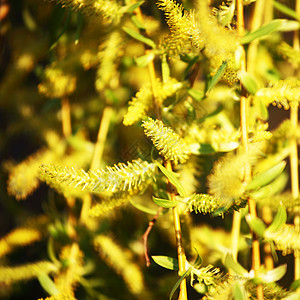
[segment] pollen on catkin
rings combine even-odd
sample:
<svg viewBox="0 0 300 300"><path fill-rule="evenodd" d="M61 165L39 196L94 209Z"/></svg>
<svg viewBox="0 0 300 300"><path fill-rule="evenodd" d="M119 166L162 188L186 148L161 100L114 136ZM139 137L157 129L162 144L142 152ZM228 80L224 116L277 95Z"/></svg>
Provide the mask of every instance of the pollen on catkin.
<svg viewBox="0 0 300 300"><path fill-rule="evenodd" d="M190 153L188 146L184 140L176 133L169 127L163 125L162 121L158 120L154 120L150 118L147 119L149 120L145 121L144 120L142 125L144 128L145 135L151 139L155 146L158 150L160 155L161 155L167 160L174 162L174 164L182 163L186 162L189 157Z"/></svg>
<svg viewBox="0 0 300 300"><path fill-rule="evenodd" d="M31 244L41 239L42 235L38 230L29 228L19 228L12 231L2 238L0 240L0 257L6 255L11 252L14 248Z"/></svg>
<svg viewBox="0 0 300 300"><path fill-rule="evenodd" d="M129 289L133 294L140 294L144 287L144 282L142 273L138 265L133 262L130 257L129 254L109 237L104 235L99 235L95 237L94 243L95 247L101 258L123 278Z"/></svg>
<svg viewBox="0 0 300 300"><path fill-rule="evenodd" d="M29 280L37 277L41 274L44 273L48 274L57 271L57 266L51 262L47 261L37 261L39 262L25 264L20 266L8 267L4 266L0 266L0 283L3 283L10 284L14 282Z"/></svg>

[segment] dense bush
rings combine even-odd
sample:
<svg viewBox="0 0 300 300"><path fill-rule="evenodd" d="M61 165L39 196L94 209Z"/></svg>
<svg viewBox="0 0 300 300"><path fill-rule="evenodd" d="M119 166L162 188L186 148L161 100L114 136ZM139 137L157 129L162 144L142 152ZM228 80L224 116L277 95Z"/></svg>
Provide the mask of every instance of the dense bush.
<svg viewBox="0 0 300 300"><path fill-rule="evenodd" d="M2 173L1 180L0 299L172 299L299 299L300 269L298 146L300 138L298 119L300 47L299 43L300 1L234 0L226 2L201 0L178 3L174 0L142 1L128 0L60 0L49 2L31 0L9 1L2 0L0 8L0 105Z"/></svg>

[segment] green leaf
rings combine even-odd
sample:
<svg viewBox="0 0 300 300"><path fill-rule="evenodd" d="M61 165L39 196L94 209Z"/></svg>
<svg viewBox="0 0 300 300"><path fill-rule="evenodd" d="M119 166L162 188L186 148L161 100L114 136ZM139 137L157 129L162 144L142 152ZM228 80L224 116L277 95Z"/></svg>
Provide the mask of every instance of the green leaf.
<svg viewBox="0 0 300 300"><path fill-rule="evenodd" d="M238 275L239 275L243 277L248 277L248 271L243 267L235 260L231 254L227 253L225 259L224 263L227 268L232 270Z"/></svg>
<svg viewBox="0 0 300 300"><path fill-rule="evenodd" d="M178 202L179 201L173 201L166 199L162 199L154 197L153 196L153 201L159 206L163 207L164 208L172 208L176 206L177 206Z"/></svg>
<svg viewBox="0 0 300 300"><path fill-rule="evenodd" d="M180 285L183 280L191 274L192 268L192 267L188 269L180 278L176 283L172 289L171 294L170 292L169 300L171 300L175 292Z"/></svg>
<svg viewBox="0 0 300 300"><path fill-rule="evenodd" d="M144 1L139 1L137 2L136 2L128 7L126 10L126 11L130 13L131 12L132 12L137 8L142 5Z"/></svg>
<svg viewBox="0 0 300 300"><path fill-rule="evenodd" d="M134 59L135 61L139 68L140 67L144 67L148 65L154 58L155 57L153 53L151 53L135 58Z"/></svg>
<svg viewBox="0 0 300 300"><path fill-rule="evenodd" d="M248 214L246 217L246 220L251 229L259 236L263 237L266 229L266 226L262 220L256 217L251 216L253 215Z"/></svg>
<svg viewBox="0 0 300 300"><path fill-rule="evenodd" d="M166 256L151 256L155 263L167 269L174 270L178 271L179 269L178 260L174 258Z"/></svg>
<svg viewBox="0 0 300 300"><path fill-rule="evenodd" d="M156 48L156 44L150 39L145 37L136 31L127 27L123 26L122 29L129 35L137 40L138 40L146 44L155 49Z"/></svg>
<svg viewBox="0 0 300 300"><path fill-rule="evenodd" d="M163 82L167 82L170 76L170 69L167 61L167 57L165 53L162 57L162 61L161 65L162 71L162 76Z"/></svg>
<svg viewBox="0 0 300 300"><path fill-rule="evenodd" d="M261 119L266 121L266 119L267 121L269 117L269 113L268 110L266 106L263 102L262 99L258 99L255 101L259 101L259 105L260 115Z"/></svg>
<svg viewBox="0 0 300 300"><path fill-rule="evenodd" d="M278 19L274 19L276 20L273 20L269 23L261 27L257 30L247 34L243 37L241 39L241 44L246 44L252 42L253 40L261 38L266 36L278 30L286 20Z"/></svg>
<svg viewBox="0 0 300 300"><path fill-rule="evenodd" d="M162 165L160 163L156 162L157 166L159 167L162 172L169 180L175 187L180 195L185 198L187 196L186 192L183 187L179 180L176 177L176 173L173 172L168 170Z"/></svg>
<svg viewBox="0 0 300 300"><path fill-rule="evenodd" d="M194 100L198 101L202 101L204 98L204 94L203 92L193 88L189 88L191 89L188 89L188 93Z"/></svg>
<svg viewBox="0 0 300 300"><path fill-rule="evenodd" d="M287 214L285 208L283 206L279 206L276 216L274 218L273 222L271 224L267 229L269 231L274 232L278 230L282 225L286 223L287 219Z"/></svg>
<svg viewBox="0 0 300 300"><path fill-rule="evenodd" d="M257 175L253 177L252 181L247 185L246 190L246 191L253 190L258 189L256 188L262 187L273 181L276 178L282 173L286 165L286 162L282 161L281 162L272 167L266 171Z"/></svg>
<svg viewBox="0 0 300 300"><path fill-rule="evenodd" d="M268 283L276 282L282 278L285 274L287 269L287 266L286 265L282 265L265 273L259 275L259 277L254 277L252 280L255 284Z"/></svg>
<svg viewBox="0 0 300 300"><path fill-rule="evenodd" d="M148 214L155 215L157 214L157 210L153 209L152 209L141 204L136 202L131 199L130 201L131 205L132 205L137 209L143 212Z"/></svg>
<svg viewBox="0 0 300 300"><path fill-rule="evenodd" d="M234 300L245 300L249 299L246 293L244 286L242 285L238 282L236 282L233 288L233 290Z"/></svg>
<svg viewBox="0 0 300 300"><path fill-rule="evenodd" d="M60 292L53 281L52 280L46 273L43 272L38 275L38 279L40 284L43 288L49 295L54 296L60 293Z"/></svg>
<svg viewBox="0 0 300 300"><path fill-rule="evenodd" d="M300 23L297 21L286 20L286 22L285 22L279 27L278 31L285 32L294 31L299 29L300 25Z"/></svg>
<svg viewBox="0 0 300 300"><path fill-rule="evenodd" d="M282 173L273 181L269 184L255 191L249 193L250 197L255 199L259 199L272 196L283 191L288 181L288 176L286 173Z"/></svg>
<svg viewBox="0 0 300 300"><path fill-rule="evenodd" d="M240 76L241 82L248 92L253 95L257 92L258 88L258 85L254 77L250 74L245 71L241 72L240 71Z"/></svg>
<svg viewBox="0 0 300 300"><path fill-rule="evenodd" d="M300 21L300 15L299 15L292 9L283 4L276 1L273 1L273 4L274 8L275 8L281 12L299 21Z"/></svg>
<svg viewBox="0 0 300 300"><path fill-rule="evenodd" d="M133 15L131 18L131 20L136 27L141 30L145 30L146 29L144 25L144 24L141 23L141 22L136 15Z"/></svg>
<svg viewBox="0 0 300 300"><path fill-rule="evenodd" d="M197 268L202 264L203 260L201 256L200 256L198 251L194 246L195 252L196 250L197 255L196 259L193 265L194 268Z"/></svg>
<svg viewBox="0 0 300 300"><path fill-rule="evenodd" d="M227 66L227 61L224 61L219 68L216 73L209 82L207 88L205 92L206 97L209 93L217 83L218 83L225 71Z"/></svg>
<svg viewBox="0 0 300 300"><path fill-rule="evenodd" d="M291 290L296 291L299 287L300 289L300 279L298 279L294 281L293 282L290 287Z"/></svg>

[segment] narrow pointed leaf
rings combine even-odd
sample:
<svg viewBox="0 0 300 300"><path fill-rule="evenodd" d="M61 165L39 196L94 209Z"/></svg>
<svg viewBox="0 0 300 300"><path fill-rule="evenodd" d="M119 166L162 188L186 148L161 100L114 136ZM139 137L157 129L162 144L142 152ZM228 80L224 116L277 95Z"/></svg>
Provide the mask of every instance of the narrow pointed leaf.
<svg viewBox="0 0 300 300"><path fill-rule="evenodd" d="M266 171L257 175L253 177L253 179L247 186L246 191L253 190L258 189L256 188L262 187L273 181L276 178L282 173L286 165L286 162L283 161L272 167Z"/></svg>
<svg viewBox="0 0 300 300"><path fill-rule="evenodd" d="M134 59L137 65L137 66L142 67L144 67L148 65L150 61L151 62L154 58L154 54L152 53L138 57Z"/></svg>
<svg viewBox="0 0 300 300"><path fill-rule="evenodd" d="M248 275L248 271L243 267L236 261L234 260L232 255L228 253L227 252L224 263L227 268L233 270L236 274L241 276L243 277L247 277Z"/></svg>
<svg viewBox="0 0 300 300"><path fill-rule="evenodd" d="M246 293L244 286L239 283L240 282L236 282L233 289L234 296L234 300L245 300L249 299Z"/></svg>
<svg viewBox="0 0 300 300"><path fill-rule="evenodd" d="M288 176L286 173L282 173L274 180L269 184L255 191L249 193L250 197L255 199L259 199L272 196L283 191L288 181Z"/></svg>
<svg viewBox="0 0 300 300"><path fill-rule="evenodd" d="M195 248L194 248L197 254L197 256L193 266L195 268L197 268L202 264L203 260L201 256L199 254L197 249Z"/></svg>
<svg viewBox="0 0 300 300"><path fill-rule="evenodd" d="M261 219L260 219L249 214L249 215L246 216L246 220L249 226L258 236L263 237L266 230L266 226Z"/></svg>
<svg viewBox="0 0 300 300"><path fill-rule="evenodd" d="M212 78L209 83L206 90L205 95L208 95L209 93L217 83L218 83L225 71L227 66L227 62L225 61L224 61L219 68L216 73Z"/></svg>
<svg viewBox="0 0 300 300"><path fill-rule="evenodd" d="M257 30L247 34L243 37L241 39L241 44L246 44L252 42L253 40L261 38L266 36L278 30L285 20L277 19L276 19L261 27Z"/></svg>
<svg viewBox="0 0 300 300"><path fill-rule="evenodd" d="M292 9L283 4L276 1L273 1L273 4L274 8L275 8L281 12L299 21L300 21L300 15L299 15Z"/></svg>
<svg viewBox="0 0 300 300"><path fill-rule="evenodd" d="M166 256L151 256L155 263L163 267L171 270L175 270L178 271L179 269L178 260L174 258Z"/></svg>
<svg viewBox="0 0 300 300"><path fill-rule="evenodd" d="M156 48L156 44L150 39L145 37L136 31L127 27L123 26L122 29L129 35L135 39L148 45L153 48Z"/></svg>
<svg viewBox="0 0 300 300"><path fill-rule="evenodd" d="M290 288L291 290L296 291L299 287L300 289L300 279L295 280L291 285Z"/></svg>
<svg viewBox="0 0 300 300"><path fill-rule="evenodd" d="M137 8L142 5L144 1L139 1L129 6L126 11L128 12L132 12Z"/></svg>
<svg viewBox="0 0 300 300"><path fill-rule="evenodd" d="M155 215L157 214L157 210L147 207L143 205L132 200L130 200L130 204L136 208L137 209L143 212L148 214Z"/></svg>
<svg viewBox="0 0 300 300"><path fill-rule="evenodd" d="M257 92L258 88L258 85L254 77L250 74L244 71L245 72L240 72L240 76L241 82L248 92L253 95Z"/></svg>
<svg viewBox="0 0 300 300"><path fill-rule="evenodd" d="M176 206L177 206L178 202L179 201L174 201L166 199L162 199L154 197L153 196L153 201L159 206L163 207L164 208L172 208Z"/></svg>
<svg viewBox="0 0 300 300"><path fill-rule="evenodd" d="M38 277L39 282L40 284L43 288L49 295L54 296L60 293L60 292L53 281L52 280L46 273L40 273Z"/></svg>
<svg viewBox="0 0 300 300"><path fill-rule="evenodd" d="M136 27L141 30L145 30L146 29L143 23L141 23L141 22L136 15L133 15L131 18L131 20Z"/></svg>
<svg viewBox="0 0 300 300"><path fill-rule="evenodd" d="M278 230L282 225L286 223L287 219L287 214L285 208L283 206L279 206L276 216L275 216L273 221L269 227L268 226L267 230L273 232Z"/></svg>
<svg viewBox="0 0 300 300"><path fill-rule="evenodd" d="M173 172L168 170L162 165L160 163L156 162L157 165L165 176L169 179L170 182L174 185L178 192L182 197L186 197L187 195L182 185L178 179L176 177L176 173Z"/></svg>
<svg viewBox="0 0 300 300"><path fill-rule="evenodd" d="M172 289L171 294L170 292L169 300L171 300L175 292L180 285L183 280L190 275L192 268L189 268L180 278L176 283Z"/></svg>

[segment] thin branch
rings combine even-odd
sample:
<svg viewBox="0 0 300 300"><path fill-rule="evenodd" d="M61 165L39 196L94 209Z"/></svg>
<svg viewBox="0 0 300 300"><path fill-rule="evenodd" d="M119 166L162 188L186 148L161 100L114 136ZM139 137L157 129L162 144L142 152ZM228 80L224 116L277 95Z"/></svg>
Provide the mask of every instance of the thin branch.
<svg viewBox="0 0 300 300"><path fill-rule="evenodd" d="M149 222L147 230L145 232L142 237L143 241L144 249L144 253L146 261L146 264L148 268L151 264L151 261L149 256L148 245L148 237L153 227L156 222L159 215L162 212L163 208L161 207L159 207L156 214L150 222Z"/></svg>

